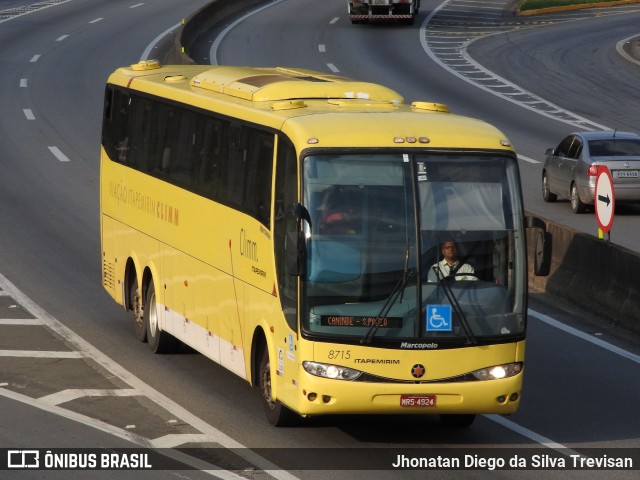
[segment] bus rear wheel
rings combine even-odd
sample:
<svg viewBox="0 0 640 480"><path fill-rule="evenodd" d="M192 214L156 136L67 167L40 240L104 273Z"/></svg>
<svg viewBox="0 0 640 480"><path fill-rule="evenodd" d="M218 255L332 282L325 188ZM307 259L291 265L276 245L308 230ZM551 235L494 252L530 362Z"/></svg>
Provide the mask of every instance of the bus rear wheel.
<svg viewBox="0 0 640 480"><path fill-rule="evenodd" d="M299 417L291 410L285 406L278 400L274 400L272 396L271 379L270 362L268 349L265 345L261 359L259 373L259 387L264 401L263 403L266 416L270 424L277 427L294 425Z"/></svg>
<svg viewBox="0 0 640 480"><path fill-rule="evenodd" d="M152 352L157 353L169 353L175 349L176 341L174 337L160 329L159 322L158 307L156 302L155 289L152 281L148 286L145 297L143 314L144 318L144 323L146 330L148 344Z"/></svg>
<svg viewBox="0 0 640 480"><path fill-rule="evenodd" d="M129 304L133 313L134 325L134 329L136 337L140 342L147 342L147 335L146 324L144 316L144 311L142 298L138 284L137 278L135 278L130 282L129 295Z"/></svg>

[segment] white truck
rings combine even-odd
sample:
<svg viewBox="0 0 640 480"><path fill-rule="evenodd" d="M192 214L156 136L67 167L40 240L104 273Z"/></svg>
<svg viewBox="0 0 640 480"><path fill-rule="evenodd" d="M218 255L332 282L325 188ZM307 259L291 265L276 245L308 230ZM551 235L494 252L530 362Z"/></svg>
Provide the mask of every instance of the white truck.
<svg viewBox="0 0 640 480"><path fill-rule="evenodd" d="M352 24L365 23L371 20L397 20L405 24L413 24L420 7L420 0L347 0L349 17Z"/></svg>

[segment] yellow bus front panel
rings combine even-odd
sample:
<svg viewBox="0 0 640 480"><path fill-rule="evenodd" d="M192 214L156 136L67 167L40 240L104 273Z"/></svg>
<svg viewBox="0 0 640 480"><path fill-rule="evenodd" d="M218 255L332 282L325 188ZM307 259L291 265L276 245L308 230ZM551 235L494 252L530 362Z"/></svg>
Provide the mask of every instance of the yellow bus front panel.
<svg viewBox="0 0 640 480"><path fill-rule="evenodd" d="M303 415L361 413L365 411L373 413L402 414L425 413L495 413L506 414L515 412L518 408L522 389L524 348L524 341L520 343L435 351L396 350L378 349L344 345L340 346L317 343L302 348L300 358L313 358L319 363L344 366L363 372L363 379L349 380L339 380L319 377L308 373L302 365L293 366L299 373L298 396L290 406ZM518 364L518 373L507 378L486 380L475 379L470 373L483 367Z"/></svg>

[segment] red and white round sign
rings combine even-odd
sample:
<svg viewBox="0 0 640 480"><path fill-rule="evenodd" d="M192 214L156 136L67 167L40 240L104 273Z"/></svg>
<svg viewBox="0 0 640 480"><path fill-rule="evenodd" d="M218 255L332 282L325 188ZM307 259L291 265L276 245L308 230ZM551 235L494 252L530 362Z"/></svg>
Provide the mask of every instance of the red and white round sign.
<svg viewBox="0 0 640 480"><path fill-rule="evenodd" d="M615 202L613 183L611 174L609 170L606 166L597 166L596 186L594 200L596 218L599 228L604 232L609 232L613 223Z"/></svg>

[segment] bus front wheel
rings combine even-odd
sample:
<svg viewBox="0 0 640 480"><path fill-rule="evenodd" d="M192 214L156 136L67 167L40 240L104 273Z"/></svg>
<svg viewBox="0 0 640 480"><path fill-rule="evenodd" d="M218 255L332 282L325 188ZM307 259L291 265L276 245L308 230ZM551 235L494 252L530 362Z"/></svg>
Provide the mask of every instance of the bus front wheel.
<svg viewBox="0 0 640 480"><path fill-rule="evenodd" d="M265 345L261 358L259 374L259 387L264 401L263 403L266 416L270 424L277 427L293 425L296 421L297 415L279 401L272 398L270 362L268 349Z"/></svg>

